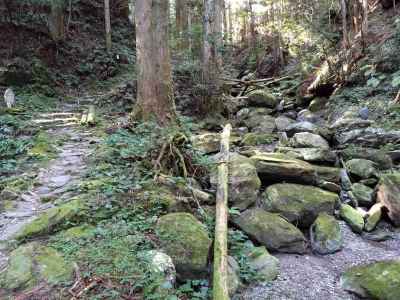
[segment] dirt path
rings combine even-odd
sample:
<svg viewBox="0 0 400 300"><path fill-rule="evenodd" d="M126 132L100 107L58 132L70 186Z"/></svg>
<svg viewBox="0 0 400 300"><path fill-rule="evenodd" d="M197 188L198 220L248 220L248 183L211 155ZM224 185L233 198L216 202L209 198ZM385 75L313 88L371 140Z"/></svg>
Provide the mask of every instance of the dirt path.
<svg viewBox="0 0 400 300"><path fill-rule="evenodd" d="M325 256L318 256L311 254L304 255L282 254L274 254L280 261L281 272L277 280L268 285L260 286L253 286L245 291L241 299L252 300L317 300L321 299L328 300L344 300L359 299L354 296L347 293L340 286L339 277L347 269L352 266L365 263L400 257L400 230L392 234L392 239L381 242L376 242L365 239L359 235L352 232L344 222L340 222L344 237L344 249L337 253Z"/></svg>
<svg viewBox="0 0 400 300"><path fill-rule="evenodd" d="M35 123L46 131L50 138L58 139L61 138L65 141L62 145L57 147L57 157L48 162L44 168L40 169L35 179L35 184L32 189L20 195L14 208L0 213L0 241L8 241L23 225L32 220L41 212L52 207L54 202L58 203L67 200L72 197L75 193L70 189L78 183L80 178L84 175L86 168L86 158L91 154L90 144L94 139L90 131L79 125L80 115L79 109L84 107L70 104L64 104L62 108L55 112L38 115L33 121ZM0 250L0 269L4 266L7 260L6 254Z"/></svg>

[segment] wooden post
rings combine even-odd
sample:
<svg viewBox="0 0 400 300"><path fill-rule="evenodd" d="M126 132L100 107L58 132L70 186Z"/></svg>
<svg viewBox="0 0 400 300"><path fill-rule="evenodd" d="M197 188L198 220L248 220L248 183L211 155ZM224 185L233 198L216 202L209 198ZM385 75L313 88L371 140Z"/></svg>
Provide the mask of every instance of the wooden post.
<svg viewBox="0 0 400 300"><path fill-rule="evenodd" d="M213 282L213 300L229 300L228 285L228 264L227 260L228 256L227 245L228 219L228 174L229 152L229 147L230 133L232 128L230 124L225 126L221 136L221 157L218 166L218 184L216 198L216 221L215 230L214 253Z"/></svg>

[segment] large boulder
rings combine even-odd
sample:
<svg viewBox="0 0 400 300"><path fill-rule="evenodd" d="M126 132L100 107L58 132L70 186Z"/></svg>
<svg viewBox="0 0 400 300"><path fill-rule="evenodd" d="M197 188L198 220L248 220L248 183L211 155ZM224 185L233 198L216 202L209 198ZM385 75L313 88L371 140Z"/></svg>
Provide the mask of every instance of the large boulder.
<svg viewBox="0 0 400 300"><path fill-rule="evenodd" d="M328 149L318 148L300 148L282 147L278 147L276 150L277 152L286 154L294 158L309 162L335 163L337 161L337 157L336 153Z"/></svg>
<svg viewBox="0 0 400 300"><path fill-rule="evenodd" d="M349 269L342 275L340 280L342 288L357 295L363 298L385 300L396 300L400 299L400 260L387 260L364 265L356 266Z"/></svg>
<svg viewBox="0 0 400 300"><path fill-rule="evenodd" d="M277 106L278 102L277 98L267 90L256 90L248 94L248 102L250 106L266 107L270 108L274 108Z"/></svg>
<svg viewBox="0 0 400 300"><path fill-rule="evenodd" d="M138 256L145 262L148 267L149 272L151 277L152 283L145 287L144 293L149 296L155 293L166 296L173 290L176 280L176 272L175 267L172 260L169 256L162 252L155 250L151 250L140 252Z"/></svg>
<svg viewBox="0 0 400 300"><path fill-rule="evenodd" d="M261 186L261 182L259 178L253 161L247 157L231 152L229 162L229 172L228 183L229 181L228 189L229 187L228 200L230 205L243 210L255 203ZM213 173L210 179L212 185L216 187L218 178L216 172Z"/></svg>
<svg viewBox="0 0 400 300"><path fill-rule="evenodd" d="M343 248L343 237L340 226L339 222L332 216L325 213L321 213L315 221L310 228L310 234L311 246L313 250L317 253L324 255L333 253L338 251Z"/></svg>
<svg viewBox="0 0 400 300"><path fill-rule="evenodd" d="M381 202L388 212L388 215L391 220L396 226L400 226L400 172L396 172L398 173L388 174L382 175L378 186L377 197L377 202Z"/></svg>
<svg viewBox="0 0 400 300"><path fill-rule="evenodd" d="M391 157L383 151L378 149L359 147L353 145L346 148L341 151L342 157L346 160L357 159L364 159L372 161L376 163L376 167L382 170L391 169L393 164Z"/></svg>
<svg viewBox="0 0 400 300"><path fill-rule="evenodd" d="M61 255L55 250L51 248L43 246L36 242L32 242L21 246L11 252L7 267L0 275L0 290L3 289L9 291L13 291L30 289L40 283L46 283L50 285L57 285L65 283L71 280L73 276L73 266L65 261Z"/></svg>
<svg viewBox="0 0 400 300"><path fill-rule="evenodd" d="M278 213L290 222L295 224L303 228L308 228L316 219L319 213L325 212L329 214L333 214L335 205L339 200L338 195L316 187L294 184L275 184L268 187L263 195L263 206L268 212Z"/></svg>
<svg viewBox="0 0 400 300"><path fill-rule="evenodd" d="M351 188L352 191L356 201L361 206L367 207L371 207L375 202L373 197L374 191L373 189L363 184L359 183L354 183Z"/></svg>
<svg viewBox="0 0 400 300"><path fill-rule="evenodd" d="M296 133L291 140L291 143L293 147L298 148L314 148L329 149L329 143L323 138L319 135L311 133L305 132L301 132L303 133Z"/></svg>
<svg viewBox="0 0 400 300"><path fill-rule="evenodd" d="M231 202L233 206L237 207L242 210L246 208L255 203L258 195L259 190L261 186L261 182L258 176L256 168L253 161L246 157L236 154L232 154L230 158L229 169L229 202Z"/></svg>
<svg viewBox="0 0 400 300"><path fill-rule="evenodd" d="M381 145L387 144L389 143L396 144L400 143L400 131L387 131L381 128L366 127L368 128L349 130L351 131L340 132L336 132L334 137L337 143L342 146L345 146L349 144L353 144L366 147L377 148Z"/></svg>
<svg viewBox="0 0 400 300"><path fill-rule="evenodd" d="M79 199L76 199L69 202L56 207L51 208L48 210L40 214L34 219L30 222L26 224L15 234L14 239L21 240L50 233L71 223L78 221L83 218L88 209L83 200Z"/></svg>
<svg viewBox="0 0 400 300"><path fill-rule="evenodd" d="M255 163L257 171L261 178L267 182L287 181L292 182L304 183L309 184L314 184L317 180L317 176L315 170L312 165L300 160L294 159L290 156L278 153L260 153L250 157Z"/></svg>
<svg viewBox="0 0 400 300"><path fill-rule="evenodd" d="M350 174L363 179L367 179L375 175L376 174L375 163L369 160L361 159L353 159L346 162L346 167Z"/></svg>
<svg viewBox="0 0 400 300"><path fill-rule="evenodd" d="M192 136L191 141L193 145L193 148L202 152L206 154L218 152L220 149L220 142L221 136L217 133L208 132ZM230 141L232 143L239 142L240 138L233 136L231 136Z"/></svg>
<svg viewBox="0 0 400 300"><path fill-rule="evenodd" d="M193 215L186 213L171 213L159 218L156 227L156 233L160 240L162 247L167 255L169 255L172 259L179 277L187 279L197 279L207 277L207 266L208 252L211 245L211 240L204 225L197 220Z"/></svg>
<svg viewBox="0 0 400 300"><path fill-rule="evenodd" d="M256 146L261 145L270 144L276 141L278 137L274 134L268 133L260 133L252 132L244 135L241 144L247 146Z"/></svg>
<svg viewBox="0 0 400 300"><path fill-rule="evenodd" d="M240 267L238 263L232 256L228 256L228 292L230 297L233 297L236 292L240 287L241 285L240 274Z"/></svg>
<svg viewBox="0 0 400 300"><path fill-rule="evenodd" d="M276 257L272 256L264 246L260 247L252 247L248 249L245 253L246 257L247 257L249 266L257 273L257 280L264 282L270 282L274 280L278 277L279 273L280 266L279 261Z"/></svg>
<svg viewBox="0 0 400 300"><path fill-rule="evenodd" d="M297 253L301 254L306 252L306 239L300 230L277 214L270 213L258 208L250 209L242 213L237 217L233 219L233 222L246 233L251 237L256 240L270 250L291 253Z"/></svg>
<svg viewBox="0 0 400 300"><path fill-rule="evenodd" d="M354 232L358 233L362 233L362 232L364 228L364 220L363 216L360 212L349 205L347 204L342 204L340 208L340 216L350 227Z"/></svg>
<svg viewBox="0 0 400 300"><path fill-rule="evenodd" d="M275 125L278 132L283 132L288 127L292 124L296 123L295 122L294 120L289 118L285 116L280 116L275 119Z"/></svg>
<svg viewBox="0 0 400 300"><path fill-rule="evenodd" d="M288 136L291 137L295 134L298 133L306 132L313 133L318 133L318 126L312 123L305 121L303 122L298 122L290 124L288 127L286 127L284 131L286 131Z"/></svg>
<svg viewBox="0 0 400 300"><path fill-rule="evenodd" d="M273 132L273 131L275 127L275 118L269 115L271 112L271 110L266 108L253 108L249 110L247 114L242 113L243 115L241 122L241 123L255 132L269 133ZM261 131L257 129L264 128L265 130L266 131Z"/></svg>
<svg viewBox="0 0 400 300"><path fill-rule="evenodd" d="M313 165L301 160L295 159L289 155L287 155L280 153L275 153L259 152L250 157L255 163L257 171L262 180L269 184L275 182L282 181L315 185L322 180L337 183L340 181L340 169L336 168Z"/></svg>

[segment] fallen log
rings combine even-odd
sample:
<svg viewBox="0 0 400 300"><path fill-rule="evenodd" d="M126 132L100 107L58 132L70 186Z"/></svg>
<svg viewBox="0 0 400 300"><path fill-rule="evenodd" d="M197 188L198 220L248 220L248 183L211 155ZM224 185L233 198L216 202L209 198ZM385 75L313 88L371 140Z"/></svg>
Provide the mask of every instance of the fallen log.
<svg viewBox="0 0 400 300"><path fill-rule="evenodd" d="M232 128L230 124L225 126L221 136L221 155L218 167L218 182L216 198L216 220L215 229L214 252L213 279L213 300L229 300L228 283L228 257L227 244L228 222L228 174L229 152L229 147L230 133Z"/></svg>

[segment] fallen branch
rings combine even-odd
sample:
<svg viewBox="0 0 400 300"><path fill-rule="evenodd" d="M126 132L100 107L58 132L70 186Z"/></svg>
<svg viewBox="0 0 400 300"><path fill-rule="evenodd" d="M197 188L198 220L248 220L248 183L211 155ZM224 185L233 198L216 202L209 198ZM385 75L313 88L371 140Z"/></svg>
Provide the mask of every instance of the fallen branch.
<svg viewBox="0 0 400 300"><path fill-rule="evenodd" d="M225 126L225 127L221 136L221 158L218 167L218 183L216 201L216 222L215 229L214 252L213 281L213 300L229 300L228 283L228 264L227 260L228 258L227 243L228 221L228 174L229 152L229 147L230 133L232 128L230 124Z"/></svg>
<svg viewBox="0 0 400 300"><path fill-rule="evenodd" d="M395 105L396 103L400 103L400 88L399 90L396 97L395 97L394 101Z"/></svg>
<svg viewBox="0 0 400 300"><path fill-rule="evenodd" d="M250 85L260 83L267 81L273 80L275 78L269 78L253 80L245 80L235 79L225 78L221 78L221 80L233 82L242 84L246 85Z"/></svg>
<svg viewBox="0 0 400 300"><path fill-rule="evenodd" d="M195 188L188 185L177 185L174 180L171 177L161 174L156 177L156 182L163 184L172 188L175 188L179 190L183 194L188 196L192 196L196 199L199 199L201 202L206 203L214 203L215 201L214 197L212 195L205 192L201 190Z"/></svg>

